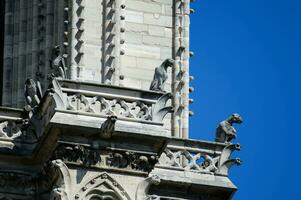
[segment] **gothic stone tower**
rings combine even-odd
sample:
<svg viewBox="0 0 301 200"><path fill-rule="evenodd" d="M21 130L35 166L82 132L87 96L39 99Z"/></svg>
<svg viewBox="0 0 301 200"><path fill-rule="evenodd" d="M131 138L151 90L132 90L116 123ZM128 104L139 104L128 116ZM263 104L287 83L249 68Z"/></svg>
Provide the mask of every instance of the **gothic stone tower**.
<svg viewBox="0 0 301 200"><path fill-rule="evenodd" d="M8 199L49 200L160 200L230 200L237 189L228 177L228 170L234 164L240 164L240 159L230 159L232 151L241 149L239 145L230 142L237 135L232 123L242 123L240 116L236 114L219 124L216 142L189 140L188 134L189 104L189 93L194 90L188 84L194 78L189 75L189 57L193 54L189 49L189 16L192 11L189 0L1 0L1 24L0 45L2 78L0 120L0 200Z"/></svg>

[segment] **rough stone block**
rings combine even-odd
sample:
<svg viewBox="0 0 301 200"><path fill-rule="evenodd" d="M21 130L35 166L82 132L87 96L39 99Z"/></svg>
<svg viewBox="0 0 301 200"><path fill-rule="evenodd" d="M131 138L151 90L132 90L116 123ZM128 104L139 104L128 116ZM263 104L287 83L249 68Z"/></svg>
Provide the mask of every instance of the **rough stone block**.
<svg viewBox="0 0 301 200"><path fill-rule="evenodd" d="M137 79L128 77L129 76L125 76L124 82L124 86L125 85L130 88L136 88L141 89L141 81Z"/></svg>
<svg viewBox="0 0 301 200"><path fill-rule="evenodd" d="M159 14L155 14L145 13L143 15L144 23L146 24L162 26L168 27L172 27L172 17L170 16L163 15Z"/></svg>
<svg viewBox="0 0 301 200"><path fill-rule="evenodd" d="M172 47L172 42L171 38L162 37L150 36L145 35L144 37L143 35L143 43L146 44L159 46Z"/></svg>
<svg viewBox="0 0 301 200"><path fill-rule="evenodd" d="M127 43L138 44L142 44L143 38L142 40L142 35L141 33L133 32L125 32L125 39Z"/></svg>
<svg viewBox="0 0 301 200"><path fill-rule="evenodd" d="M132 56L124 56L120 57L120 58L122 66L129 67L136 67L137 65L137 58Z"/></svg>
<svg viewBox="0 0 301 200"><path fill-rule="evenodd" d="M161 64L164 61L159 59L155 59L143 58L138 57L136 58L137 64L137 66L140 68L150 69L153 70Z"/></svg>
<svg viewBox="0 0 301 200"><path fill-rule="evenodd" d="M161 59L164 60L168 58L171 58L172 56L172 49L168 47L161 47L160 52L161 55L160 56Z"/></svg>
<svg viewBox="0 0 301 200"><path fill-rule="evenodd" d="M128 44L125 44L124 46L125 50L125 54L131 56L140 57L149 58L160 59L161 56L160 49L159 47L150 46L146 45Z"/></svg>
<svg viewBox="0 0 301 200"><path fill-rule="evenodd" d="M140 69L139 67L127 67L126 70L127 73L126 74L127 77L136 78L140 80L140 81L142 80L146 80L150 82L148 83L150 83L153 77L153 70ZM141 86L141 83L140 84Z"/></svg>
<svg viewBox="0 0 301 200"><path fill-rule="evenodd" d="M130 0L128 1L127 2L127 8L134 10L145 12L156 13L160 13L162 12L162 8L161 4L156 2L150 1L142 1Z"/></svg>
<svg viewBox="0 0 301 200"><path fill-rule="evenodd" d="M165 37L170 38L172 38L173 34L172 31L173 33L173 29L171 28L166 28L164 29L165 33Z"/></svg>
<svg viewBox="0 0 301 200"><path fill-rule="evenodd" d="M161 26L157 26L149 25L148 28L149 34L155 36L160 36L164 37L165 35L165 28Z"/></svg>
<svg viewBox="0 0 301 200"><path fill-rule="evenodd" d="M169 15L167 16L172 16L173 14L173 10L172 5L162 5L162 14Z"/></svg>
<svg viewBox="0 0 301 200"><path fill-rule="evenodd" d="M139 23L143 23L143 12L132 11L130 10L125 10L126 21L128 22Z"/></svg>
<svg viewBox="0 0 301 200"><path fill-rule="evenodd" d="M124 25L126 26L126 31L129 32L137 32L141 34L148 34L148 25L143 24L139 24L130 22L128 22Z"/></svg>

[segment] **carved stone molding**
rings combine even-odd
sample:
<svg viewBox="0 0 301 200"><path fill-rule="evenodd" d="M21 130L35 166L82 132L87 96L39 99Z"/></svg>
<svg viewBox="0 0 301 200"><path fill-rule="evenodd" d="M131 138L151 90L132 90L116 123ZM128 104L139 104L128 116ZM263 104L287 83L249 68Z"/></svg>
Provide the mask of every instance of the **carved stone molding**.
<svg viewBox="0 0 301 200"><path fill-rule="evenodd" d="M132 152L116 152L112 153L109 153L109 157L107 161L107 163L110 167L114 167L127 169L147 172L151 171L153 167L157 162L157 157L153 155L140 154Z"/></svg>
<svg viewBox="0 0 301 200"><path fill-rule="evenodd" d="M55 159L60 159L66 162L70 162L75 163L82 165L91 166L95 165L101 162L101 158L100 153L96 150L79 145L65 145L61 144L59 145L58 145L53 155Z"/></svg>
<svg viewBox="0 0 301 200"><path fill-rule="evenodd" d="M147 172L151 171L159 159L154 155L139 153L127 151L103 149L99 150L100 149L94 149L90 147L81 145L65 144L59 144L56 149L53 156L53 159L60 159L67 163L86 166L103 168L110 169L128 170L132 171L143 172Z"/></svg>
<svg viewBox="0 0 301 200"><path fill-rule="evenodd" d="M70 196L71 188L71 178L68 167L65 165L63 161L58 159L59 160L55 160L51 161L51 166L53 171L52 175L54 182L52 189L50 193L50 200L71 200Z"/></svg>
<svg viewBox="0 0 301 200"><path fill-rule="evenodd" d="M80 186L80 188L75 194L73 198L77 200L88 200L95 199L99 200L103 199L126 200L130 200L129 196L120 184L109 175L109 174L105 173L101 173L101 174L91 178Z"/></svg>
<svg viewBox="0 0 301 200"><path fill-rule="evenodd" d="M149 190L152 184L153 185L159 185L161 181L161 179L158 175L154 174L150 174L149 177L148 177L144 180L138 185L135 197L136 200L151 200L156 198L150 198L152 197L148 196ZM153 194L152 196L154 197Z"/></svg>
<svg viewBox="0 0 301 200"><path fill-rule="evenodd" d="M57 109L83 113L96 114L104 116L109 116L114 115L121 119L126 119L159 123L162 123L162 121L167 114L174 111L171 106L167 106L168 102L173 96L169 93L163 94L163 93L135 90L127 88L104 85L105 84L97 84L93 85L89 83L79 83L74 81L54 79L52 82L48 91L49 95L52 95L55 101ZM85 89L80 89L82 87Z"/></svg>
<svg viewBox="0 0 301 200"><path fill-rule="evenodd" d="M139 101L130 102L122 99L113 98L113 99L97 96L92 97L88 97L82 94L72 95L67 97L68 103L68 110L86 112L90 113L94 113L104 115L114 115L118 117L130 118L134 119L143 120L151 120L151 106Z"/></svg>
<svg viewBox="0 0 301 200"><path fill-rule="evenodd" d="M10 139L14 139L20 136L21 136L22 132L22 123L21 125L16 123L15 121L3 121L5 122L0 122L0 138Z"/></svg>

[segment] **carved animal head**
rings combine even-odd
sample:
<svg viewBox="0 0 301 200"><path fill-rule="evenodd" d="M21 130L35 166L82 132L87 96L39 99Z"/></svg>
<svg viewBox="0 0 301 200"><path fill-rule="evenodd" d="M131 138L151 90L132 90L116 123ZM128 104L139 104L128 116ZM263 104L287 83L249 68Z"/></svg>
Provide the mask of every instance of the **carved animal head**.
<svg viewBox="0 0 301 200"><path fill-rule="evenodd" d="M166 59L162 64L162 66L166 69L169 67L173 67L175 62L173 59Z"/></svg>
<svg viewBox="0 0 301 200"><path fill-rule="evenodd" d="M243 122L243 120L241 116L239 114L235 113L231 115L229 119L230 122L239 124Z"/></svg>
<svg viewBox="0 0 301 200"><path fill-rule="evenodd" d="M152 176L151 174L149 178L151 183L155 185L159 185L161 183L161 179L158 175L154 174L152 174Z"/></svg>
<svg viewBox="0 0 301 200"><path fill-rule="evenodd" d="M111 116L108 116L107 119L109 120L113 123L115 123L117 120L117 116L113 116L115 115Z"/></svg>
<svg viewBox="0 0 301 200"><path fill-rule="evenodd" d="M25 83L25 86L28 88L33 87L37 86L36 85L33 79L29 78L28 78Z"/></svg>
<svg viewBox="0 0 301 200"><path fill-rule="evenodd" d="M54 54L52 55L58 56L60 53L60 46L58 45L54 47L52 53Z"/></svg>

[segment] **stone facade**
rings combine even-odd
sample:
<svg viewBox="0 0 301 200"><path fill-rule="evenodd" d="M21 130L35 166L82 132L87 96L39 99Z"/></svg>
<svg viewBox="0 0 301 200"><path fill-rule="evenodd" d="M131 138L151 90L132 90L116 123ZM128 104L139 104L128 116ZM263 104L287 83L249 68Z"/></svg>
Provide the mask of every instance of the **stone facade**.
<svg viewBox="0 0 301 200"><path fill-rule="evenodd" d="M232 165L241 163L239 158L231 158L232 151L240 150L240 145L231 143L237 132L231 124L243 122L236 113L219 125L216 142L189 140L188 134L189 104L189 92L194 91L188 84L194 78L189 75L189 57L193 54L189 50L189 16L191 12L189 1L151 0L7 0L1 1L4 25L3 50L2 106L0 112L0 199L19 200L23 199L30 200L105 200L214 200L231 199L236 190L235 186L227 176Z"/></svg>
<svg viewBox="0 0 301 200"><path fill-rule="evenodd" d="M147 90L153 77L155 68L167 58L175 58L175 64L173 70L168 70L169 77L165 91L172 92L175 97L171 102L176 111L166 118L166 127L177 137L188 137L188 128L189 108L189 92L193 91L188 82L193 78L189 76L189 57L191 53L189 49L189 27L190 1L184 1L159 0L153 1L122 0L114 1L78 0L74 1L62 0L6 0L5 5L5 35L3 75L3 94L2 99L3 105L8 106L20 107L24 106L23 85L27 78L32 78L39 81L43 90L47 89L49 82L49 76L53 71L52 60L54 59L53 50L55 46L59 47L61 56L65 59L67 79L93 82L130 87L140 89Z"/></svg>

